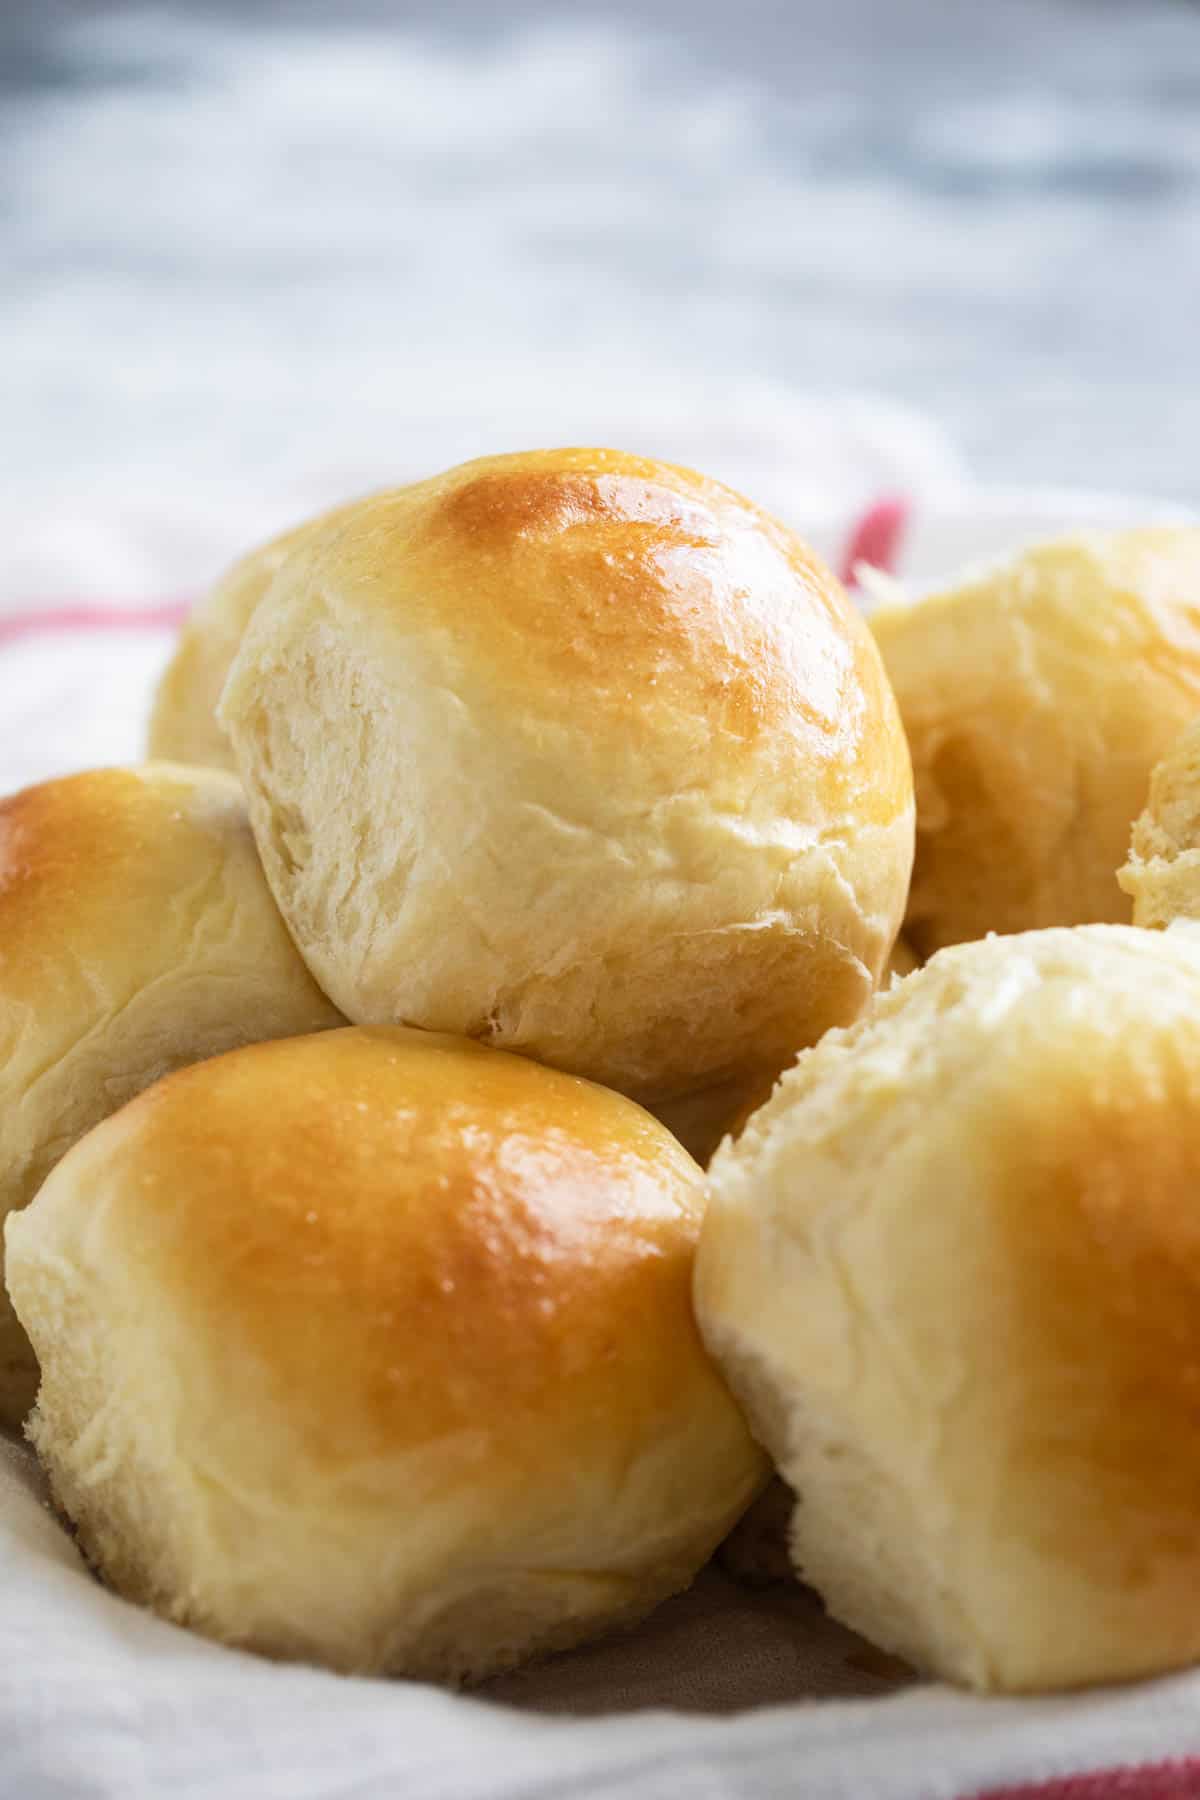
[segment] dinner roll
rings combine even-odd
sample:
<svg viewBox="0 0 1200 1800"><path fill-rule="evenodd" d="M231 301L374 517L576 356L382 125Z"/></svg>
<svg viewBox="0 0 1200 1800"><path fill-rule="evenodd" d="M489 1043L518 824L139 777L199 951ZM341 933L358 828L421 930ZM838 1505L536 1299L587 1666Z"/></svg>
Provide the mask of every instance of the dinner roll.
<svg viewBox="0 0 1200 1800"><path fill-rule="evenodd" d="M459 1032L597 1079L649 1102L677 1097L776 1062L859 1011L875 985L898 928L912 855L911 771L899 719L870 634L829 573L793 535L728 489L688 471L610 451L574 449L494 457L356 505L284 563L246 633L222 699L266 870L293 935L321 985L356 1022L397 1022Z"/></svg>
<svg viewBox="0 0 1200 1800"><path fill-rule="evenodd" d="M161 764L138 769L107 769L50 781L0 802L0 1217L26 1204L56 1161L82 1133L168 1070L257 1039L312 1031L343 1021L311 980L285 929L262 875L239 786L228 774ZM29 1344L0 1292L0 1424L16 1424L32 1404L37 1370Z"/></svg>
<svg viewBox="0 0 1200 1800"><path fill-rule="evenodd" d="M225 1642L344 1669L446 1680L473 1679L636 1619L689 1581L765 1479L765 1463L695 1330L689 1284L704 1195L700 1171L668 1134L637 1106L589 1083L456 1039L387 1027L253 1046L166 1079L86 1137L8 1228L9 1289L42 1361L43 1380L29 1432L86 1553L116 1590Z"/></svg>
<svg viewBox="0 0 1200 1800"><path fill-rule="evenodd" d="M218 724L214 713L231 664L251 616L286 557L313 531L336 523L340 508L293 528L239 559L193 611L184 625L172 657L158 684L148 734L148 753L153 758L234 770L236 765L226 732Z"/></svg>
<svg viewBox="0 0 1200 1800"><path fill-rule="evenodd" d="M1135 823L1129 859L1117 876L1121 886L1132 897L1134 924L1146 927L1163 927L1176 918L1200 919L1200 716L1181 735L1152 773L1147 806Z"/></svg>
<svg viewBox="0 0 1200 1800"><path fill-rule="evenodd" d="M920 959L952 942L1043 926L1126 920L1130 911L1115 880L1153 765L1200 706L1200 528L1165 528L1083 536L1037 547L962 586L874 614L872 622L909 736L917 791L917 851L905 932Z"/></svg>
<svg viewBox="0 0 1200 1800"><path fill-rule="evenodd" d="M880 997L862 1021L804 1054L736 1144L717 1151L696 1271L697 1317L759 1436L799 1497L791 1529L794 1561L837 1617L927 1671L981 1688L1033 1691L1146 1676L1200 1659L1200 926L1177 926L1162 935L1117 925L999 937L947 951Z"/></svg>

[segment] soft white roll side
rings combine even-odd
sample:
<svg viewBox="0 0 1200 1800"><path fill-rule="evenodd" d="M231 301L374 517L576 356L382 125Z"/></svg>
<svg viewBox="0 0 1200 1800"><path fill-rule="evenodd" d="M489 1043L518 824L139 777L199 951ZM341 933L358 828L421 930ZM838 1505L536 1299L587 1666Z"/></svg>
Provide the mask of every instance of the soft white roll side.
<svg viewBox="0 0 1200 1800"><path fill-rule="evenodd" d="M1039 1690L1134 1678L1188 1665L1200 1652L1200 929L1097 926L996 938L945 951L878 999L862 1022L805 1053L739 1137L715 1156L694 1288L702 1332L798 1499L792 1526L793 1559L836 1616L923 1669L982 1688Z"/></svg>
<svg viewBox="0 0 1200 1800"><path fill-rule="evenodd" d="M236 761L226 733L217 722L216 708L231 666L251 618L282 564L310 533L334 523L338 515L337 510L306 521L240 557L197 604L183 626L176 647L156 690L148 733L147 755L152 759L214 767L236 772Z"/></svg>

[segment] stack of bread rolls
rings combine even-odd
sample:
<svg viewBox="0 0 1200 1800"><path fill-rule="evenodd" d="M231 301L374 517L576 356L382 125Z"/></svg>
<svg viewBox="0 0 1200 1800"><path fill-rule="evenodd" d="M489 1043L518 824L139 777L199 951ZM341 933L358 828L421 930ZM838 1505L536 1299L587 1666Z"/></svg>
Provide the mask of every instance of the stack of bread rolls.
<svg viewBox="0 0 1200 1800"><path fill-rule="evenodd" d="M1177 923L1200 851L1200 758L1181 732L1200 709L1200 532L1130 533L1057 545L866 623L815 555L746 499L695 473L618 452L567 449L491 458L327 513L244 559L195 613L157 695L147 768L96 772L28 791L0 808L0 967L7 1293L0 1405L25 1426L86 1555L115 1589L222 1641L342 1669L467 1682L635 1621L690 1580L778 1472L763 1530L785 1503L793 1562L839 1616L920 1667L983 1687L1041 1688L1145 1674L1200 1658L1190 1582L1200 1574L1194 1379L1200 1341L1200 927Z"/></svg>
<svg viewBox="0 0 1200 1800"><path fill-rule="evenodd" d="M613 452L569 451L496 458L332 512L245 559L195 613L157 695L148 770L97 772L11 801L0 899L14 917L0 974L10 1138L5 1181L15 1421L42 1380L28 1430L86 1555L114 1587L225 1641L349 1669L470 1680L629 1621L688 1583L765 1483L769 1465L697 1331L690 1285L705 1196L701 1168L647 1106L686 1117L708 1138L803 1046L858 1016L880 980L903 914L913 851L912 772L900 718L872 636L827 570L792 534L733 492L689 472Z"/></svg>

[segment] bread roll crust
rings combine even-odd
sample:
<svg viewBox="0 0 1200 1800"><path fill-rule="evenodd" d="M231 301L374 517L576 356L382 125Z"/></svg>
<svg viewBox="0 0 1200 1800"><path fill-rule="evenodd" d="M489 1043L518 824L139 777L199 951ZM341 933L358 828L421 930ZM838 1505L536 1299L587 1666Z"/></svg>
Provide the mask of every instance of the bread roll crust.
<svg viewBox="0 0 1200 1800"><path fill-rule="evenodd" d="M907 748L872 639L831 576L792 535L731 491L690 472L614 452L570 449L488 459L360 504L284 566L241 645L220 711L234 742L267 872L296 940L323 986L359 1022L410 1022L514 1048L652 1101L713 1085L788 1056L832 1023L850 1020L873 989L896 931L911 854L912 810Z"/></svg>
<svg viewBox="0 0 1200 1800"><path fill-rule="evenodd" d="M338 508L286 531L238 559L193 610L183 625L174 651L156 689L148 731L147 754L151 759L218 768L236 774L236 763L228 737L216 720L217 704L245 630L279 567L310 533L337 521Z"/></svg>
<svg viewBox="0 0 1200 1800"><path fill-rule="evenodd" d="M0 1217L27 1203L55 1162L82 1133L168 1070L264 1036L311 1032L343 1021L314 983L292 944L263 878L240 789L228 774L160 764L138 769L105 769L47 782L0 801ZM0 1296L0 1422L16 1425L33 1400L37 1365L5 1297Z"/></svg>
<svg viewBox="0 0 1200 1800"><path fill-rule="evenodd" d="M471 1678L634 1618L688 1581L763 1481L763 1459L699 1340L690 1306L690 1271L703 1201L702 1176L681 1148L640 1108L587 1083L457 1040L394 1029L354 1029L253 1047L166 1079L79 1144L9 1231L10 1290L42 1358L43 1384L30 1432L87 1551L118 1590L229 1642L343 1668Z"/></svg>
<svg viewBox="0 0 1200 1800"><path fill-rule="evenodd" d="M1162 935L1099 925L991 940L944 952L877 1001L866 1019L804 1055L733 1146L718 1151L697 1269L697 1316L756 1429L799 1496L792 1529L795 1561L838 1617L922 1668L987 1689L1036 1690L1129 1679L1184 1666L1200 1658L1197 1374L1200 1350L1200 931L1184 926Z"/></svg>
<svg viewBox="0 0 1200 1800"><path fill-rule="evenodd" d="M1130 911L1113 874L1125 858L1131 822L1144 804L1150 769L1200 707L1200 528L1179 527L1090 534L1037 547L959 587L875 613L872 622L909 736L917 793L917 847L905 932L920 959L943 946L1000 932L1091 922L1126 922Z"/></svg>

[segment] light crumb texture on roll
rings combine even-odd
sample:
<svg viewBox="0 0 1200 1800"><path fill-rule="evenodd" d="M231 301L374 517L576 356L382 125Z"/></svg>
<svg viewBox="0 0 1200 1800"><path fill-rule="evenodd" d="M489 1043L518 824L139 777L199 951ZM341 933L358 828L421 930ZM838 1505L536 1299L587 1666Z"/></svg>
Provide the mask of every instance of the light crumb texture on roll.
<svg viewBox="0 0 1200 1800"><path fill-rule="evenodd" d="M717 1152L695 1278L698 1320L756 1431L798 1497L792 1528L793 1559L835 1616L922 1669L980 1688L1033 1691L1145 1677L1200 1658L1200 927L1180 924L1163 934L1105 925L996 938L943 952L880 998L860 1023L804 1054L735 1144Z"/></svg>
<svg viewBox="0 0 1200 1800"><path fill-rule="evenodd" d="M730 490L691 472L607 450L557 450L486 459L360 504L286 561L247 631L222 700L268 876L295 938L322 986L356 1022L402 1022L462 1033L596 1079L653 1104L782 1062L829 1026L854 1019L879 979L902 914L912 850L911 769L895 705L870 634L828 571L793 535Z"/></svg>
<svg viewBox="0 0 1200 1800"><path fill-rule="evenodd" d="M263 1037L309 1032L344 1021L315 985L289 938L261 871L239 785L224 773L159 764L137 769L107 769L47 782L0 801L0 1216L25 1205L56 1161L80 1135L158 1077L180 1066ZM28 1342L0 1294L0 1423L16 1424L32 1402L37 1373Z"/></svg>
<svg viewBox="0 0 1200 1800"><path fill-rule="evenodd" d="M1167 926L1176 918L1200 919L1200 717L1195 718L1152 772L1147 805L1134 824L1130 857L1117 876L1121 886L1132 899L1134 924L1151 929Z"/></svg>
<svg viewBox="0 0 1200 1800"><path fill-rule="evenodd" d="M871 621L900 706L912 753L917 799L917 849L905 932L920 959L950 943L1045 926L1128 921L1130 908L1116 881L1153 766L1200 707L1200 528L1181 527L1092 534L1037 547L955 589L877 612Z"/></svg>
<svg viewBox="0 0 1200 1800"><path fill-rule="evenodd" d="M228 737L216 720L216 707L233 660L251 617L283 562L311 532L336 524L337 509L285 532L240 558L193 610L182 629L174 652L156 690L148 733L149 758L237 771Z"/></svg>
<svg viewBox="0 0 1200 1800"><path fill-rule="evenodd" d="M704 1198L702 1174L668 1133L633 1103L575 1078L453 1038L367 1027L249 1048L170 1077L88 1135L8 1228L9 1288L42 1360L43 1381L29 1433L87 1554L116 1590L225 1642L343 1670L469 1680L637 1619L690 1579L765 1481L765 1461L699 1338L690 1304L691 1271Z"/></svg>

